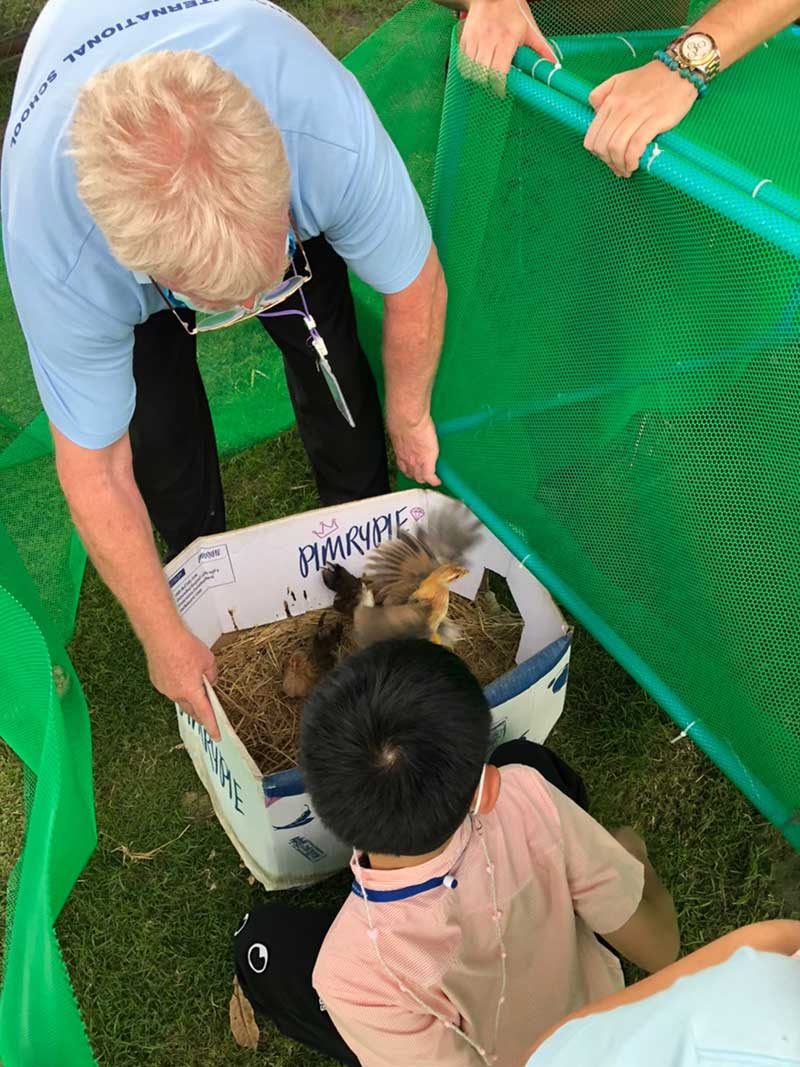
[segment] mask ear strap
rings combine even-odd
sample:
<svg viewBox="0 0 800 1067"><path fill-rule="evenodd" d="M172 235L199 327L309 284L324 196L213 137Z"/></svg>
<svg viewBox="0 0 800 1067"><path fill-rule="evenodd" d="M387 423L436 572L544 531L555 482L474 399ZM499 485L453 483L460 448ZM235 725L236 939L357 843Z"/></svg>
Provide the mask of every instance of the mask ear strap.
<svg viewBox="0 0 800 1067"><path fill-rule="evenodd" d="M482 770L477 790L477 795L473 806L469 814L479 815L484 791L487 766L488 765L484 764Z"/></svg>

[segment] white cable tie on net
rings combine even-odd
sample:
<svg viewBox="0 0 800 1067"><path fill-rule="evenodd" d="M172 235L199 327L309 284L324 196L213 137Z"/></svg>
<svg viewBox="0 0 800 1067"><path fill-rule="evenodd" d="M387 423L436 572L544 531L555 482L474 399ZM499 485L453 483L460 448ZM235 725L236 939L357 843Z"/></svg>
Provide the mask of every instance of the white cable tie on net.
<svg viewBox="0 0 800 1067"><path fill-rule="evenodd" d="M653 144L653 150L651 156L649 160L646 168L649 173L654 160L662 153L662 151L655 141Z"/></svg>
<svg viewBox="0 0 800 1067"><path fill-rule="evenodd" d="M564 57L563 53L558 43L555 39L549 39L549 42L552 46L554 51L560 60L563 61Z"/></svg>
<svg viewBox="0 0 800 1067"><path fill-rule="evenodd" d="M554 65L552 69L547 78L547 84L549 88L550 86L552 77L557 71L561 69L560 64Z"/></svg>
<svg viewBox="0 0 800 1067"><path fill-rule="evenodd" d="M763 186L767 184L773 184L773 180L766 178L758 182L754 188L751 195L753 199L755 199Z"/></svg>
<svg viewBox="0 0 800 1067"><path fill-rule="evenodd" d="M688 724L683 731L682 731L675 737L670 741L671 744L675 744L681 740L687 737L689 732L696 724L697 720L694 720Z"/></svg>
<svg viewBox="0 0 800 1067"><path fill-rule="evenodd" d="M533 63L531 70L531 77L533 77L536 69L538 65L542 62L550 62L544 57L540 57Z"/></svg>
<svg viewBox="0 0 800 1067"><path fill-rule="evenodd" d="M616 35L617 39L621 40L627 45L631 52L635 58L637 54L634 47L624 36L620 35Z"/></svg>

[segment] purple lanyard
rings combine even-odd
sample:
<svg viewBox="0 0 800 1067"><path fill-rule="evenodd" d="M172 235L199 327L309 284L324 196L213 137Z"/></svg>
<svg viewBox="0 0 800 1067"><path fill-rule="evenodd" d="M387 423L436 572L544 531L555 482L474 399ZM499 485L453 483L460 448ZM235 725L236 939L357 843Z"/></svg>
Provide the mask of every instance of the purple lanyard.
<svg viewBox="0 0 800 1067"><path fill-rule="evenodd" d="M321 335L317 330L315 321L311 315L302 287L297 291L303 306L303 311L296 309L286 309L279 311L265 311L258 314L259 318L298 316L303 317L309 332L312 344L319 356L327 356L328 352L327 347Z"/></svg>
<svg viewBox="0 0 800 1067"><path fill-rule="evenodd" d="M315 321L310 312L302 287L298 291L303 310L293 309L285 309L281 311L267 311L259 313L258 318L264 318L298 316L302 317L308 330L311 343L317 357L317 370L321 372L337 408L351 428L355 428L355 422L351 413L345 397L327 357L328 351L324 339L317 329Z"/></svg>

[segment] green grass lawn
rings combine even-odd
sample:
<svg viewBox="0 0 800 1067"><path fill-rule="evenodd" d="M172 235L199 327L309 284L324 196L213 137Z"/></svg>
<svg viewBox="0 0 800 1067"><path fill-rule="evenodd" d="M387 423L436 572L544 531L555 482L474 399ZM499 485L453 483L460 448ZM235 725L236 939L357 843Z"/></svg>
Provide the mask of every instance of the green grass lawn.
<svg viewBox="0 0 800 1067"><path fill-rule="evenodd" d="M4 0L0 9L0 59L5 54L7 39L29 30L44 4L45 0Z"/></svg>
<svg viewBox="0 0 800 1067"><path fill-rule="evenodd" d="M174 711L149 685L142 653L117 605L90 568L86 576L71 653L86 693L92 720L99 846L58 921L58 934L99 1062L119 1067L231 1067L236 1064L311 1065L322 1060L265 1028L258 1053L238 1051L228 1033L227 1009L231 980L229 940L242 914L262 898L213 815L178 737ZM565 713L550 742L585 776L596 817L610 824L631 822L645 834L656 866L675 895L687 951L742 923L784 914L798 914L796 861L777 833L687 739L676 740L679 729L584 631L577 630ZM295 431L291 431L227 459L222 467L232 528L314 507L313 479ZM340 56L400 4L362 0L309 0L288 5ZM0 878L6 875L18 847L21 824L20 774L8 753L0 757ZM311 890L283 895L282 899L318 903L342 899L349 879L343 874ZM145 853L166 846L149 860L127 860L124 849Z"/></svg>

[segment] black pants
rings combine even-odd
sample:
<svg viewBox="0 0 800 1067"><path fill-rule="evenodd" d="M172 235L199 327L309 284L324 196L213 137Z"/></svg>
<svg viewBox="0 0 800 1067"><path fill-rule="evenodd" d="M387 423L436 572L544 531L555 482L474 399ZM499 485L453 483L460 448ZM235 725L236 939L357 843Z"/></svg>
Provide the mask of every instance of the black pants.
<svg viewBox="0 0 800 1067"><path fill-rule="evenodd" d="M308 908L268 904L260 906L247 916L234 937L235 969L240 986L257 1014L270 1018L284 1035L314 1049L339 1062L357 1067L358 1061L339 1033L322 1005L311 983L312 974L321 945L340 908ZM514 740L497 747L490 760L493 765L521 764L535 768L549 781L582 807L587 808L587 795L582 778L546 747L527 740Z"/></svg>
<svg viewBox="0 0 800 1067"><path fill-rule="evenodd" d="M389 492L383 420L374 378L357 336L353 302L345 264L322 236L304 243L313 278L303 287L308 307L328 348L331 362L357 426L353 430L338 412L317 365L303 320L298 315L260 320L283 354L286 378L301 438L312 463L321 504L327 506ZM165 309L135 329L133 364L138 399L130 428L134 474L153 523L165 541L170 558L198 536L225 530L225 511L216 443L208 402L196 358L195 338L186 333L173 314ZM282 308L301 308L297 293Z"/></svg>

